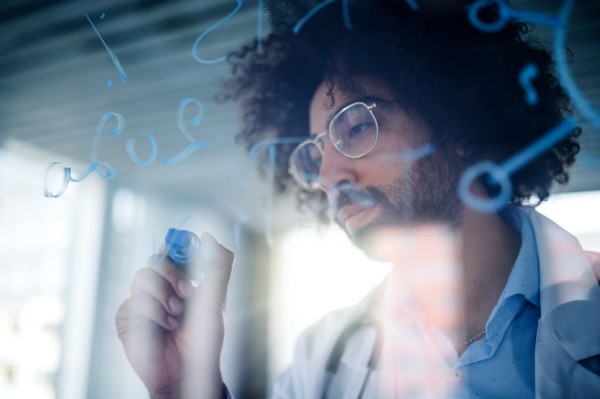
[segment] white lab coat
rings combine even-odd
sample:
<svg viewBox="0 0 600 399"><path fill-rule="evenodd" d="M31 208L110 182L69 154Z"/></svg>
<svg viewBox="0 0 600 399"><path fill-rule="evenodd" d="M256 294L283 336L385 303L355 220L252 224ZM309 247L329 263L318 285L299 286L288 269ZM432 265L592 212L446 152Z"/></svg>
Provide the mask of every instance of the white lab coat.
<svg viewBox="0 0 600 399"><path fill-rule="evenodd" d="M530 208L524 208L531 220L538 250L540 269L540 294L541 316L538 323L535 352L535 375L536 399L567 398L586 398L600 397L600 377L577 362L600 354L600 287L591 267L580 245L574 237L550 220ZM334 312L322 319L302 334L296 345L293 363L281 376L273 386L272 399L321 399L326 373L326 364L332 349L344 328L367 312L369 301L368 297L353 307ZM334 378L328 394L329 398L356 398L360 391L376 336L374 327L360 330L349 339L342 357L340 370ZM377 388L378 376L375 372L370 378L363 398L379 398Z"/></svg>

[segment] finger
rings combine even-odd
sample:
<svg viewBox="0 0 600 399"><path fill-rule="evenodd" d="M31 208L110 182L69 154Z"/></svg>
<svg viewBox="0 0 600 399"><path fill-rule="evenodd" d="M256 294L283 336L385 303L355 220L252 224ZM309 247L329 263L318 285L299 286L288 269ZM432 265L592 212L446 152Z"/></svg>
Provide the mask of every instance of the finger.
<svg viewBox="0 0 600 399"><path fill-rule="evenodd" d="M189 278L182 270L177 267L169 257L160 254L151 256L146 263L146 267L154 271L169 283L180 298L189 298L193 292L193 287ZM157 259L161 262L156 263Z"/></svg>
<svg viewBox="0 0 600 399"><path fill-rule="evenodd" d="M150 319L168 330L173 330L177 328L179 324L175 317L167 313L161 303L155 298L143 291L138 291L136 294L132 295L129 299L131 310L136 314L144 318Z"/></svg>
<svg viewBox="0 0 600 399"><path fill-rule="evenodd" d="M223 246L209 233L205 232L201 237L202 246L201 248L203 268L205 275L201 288L207 295L211 296L222 309L224 309L226 300L228 286L235 258L234 254Z"/></svg>
<svg viewBox="0 0 600 399"><path fill-rule="evenodd" d="M155 270L148 268L143 268L137 271L132 283L131 290L131 295L133 295L140 291L144 291L156 299L162 304L166 311L174 315L180 314L183 310L183 303L170 283L158 274Z"/></svg>

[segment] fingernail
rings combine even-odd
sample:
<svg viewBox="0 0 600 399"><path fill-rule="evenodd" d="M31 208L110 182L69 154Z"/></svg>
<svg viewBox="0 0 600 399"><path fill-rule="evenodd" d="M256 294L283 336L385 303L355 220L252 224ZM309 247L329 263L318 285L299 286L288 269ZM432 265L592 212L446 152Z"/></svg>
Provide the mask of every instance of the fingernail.
<svg viewBox="0 0 600 399"><path fill-rule="evenodd" d="M179 325L178 321L173 317L173 316L169 315L167 317L167 323L173 328L177 328Z"/></svg>
<svg viewBox="0 0 600 399"><path fill-rule="evenodd" d="M185 280L181 280L178 284L178 289L181 294L185 297L186 297L190 296L192 292L192 288L191 283Z"/></svg>
<svg viewBox="0 0 600 399"><path fill-rule="evenodd" d="M174 296L170 296L168 300L169 308L170 308L172 313L177 314L179 314L183 309L183 305L179 299L178 299Z"/></svg>

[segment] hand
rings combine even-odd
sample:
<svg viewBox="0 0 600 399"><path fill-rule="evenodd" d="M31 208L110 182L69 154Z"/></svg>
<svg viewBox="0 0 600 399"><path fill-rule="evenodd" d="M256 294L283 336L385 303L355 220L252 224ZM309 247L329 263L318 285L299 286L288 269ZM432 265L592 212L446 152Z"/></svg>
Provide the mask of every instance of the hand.
<svg viewBox="0 0 600 399"><path fill-rule="evenodd" d="M131 295L120 307L115 318L117 332L129 361L133 368L147 388L152 398L223 398L220 358L224 335L224 313L228 285L234 261L234 254L222 246L208 232L201 236L201 253L194 262L194 266L205 272L205 277L199 287L194 288L186 275L166 255L160 263L153 265L154 256L150 257L145 267L137 271L131 286Z"/></svg>

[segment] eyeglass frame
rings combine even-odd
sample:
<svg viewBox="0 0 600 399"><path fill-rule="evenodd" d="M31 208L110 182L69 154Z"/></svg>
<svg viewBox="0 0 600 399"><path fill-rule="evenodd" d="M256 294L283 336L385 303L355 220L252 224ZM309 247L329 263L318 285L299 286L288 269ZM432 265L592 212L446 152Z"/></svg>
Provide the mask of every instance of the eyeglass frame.
<svg viewBox="0 0 600 399"><path fill-rule="evenodd" d="M366 155L371 152L378 142L379 130L379 125L377 119L372 110L378 106L377 104L382 105L395 102L396 101L384 101L376 103L374 101L370 106L360 100L344 107L335 114L329 123L328 131L325 131L318 134L313 138L310 138L300 143L291 153L288 161L289 165L288 172L302 189L313 192L319 189L310 189L304 186L296 176L298 171L292 161L296 154L301 148L310 143L314 144L323 156L324 152L322 141L323 137L328 134L333 145L339 153L351 159L357 159ZM332 138L332 128L333 124L340 115L350 108L359 104L365 106L372 116L375 123L376 131L374 143L368 150L361 154L356 156L348 155L341 151Z"/></svg>

